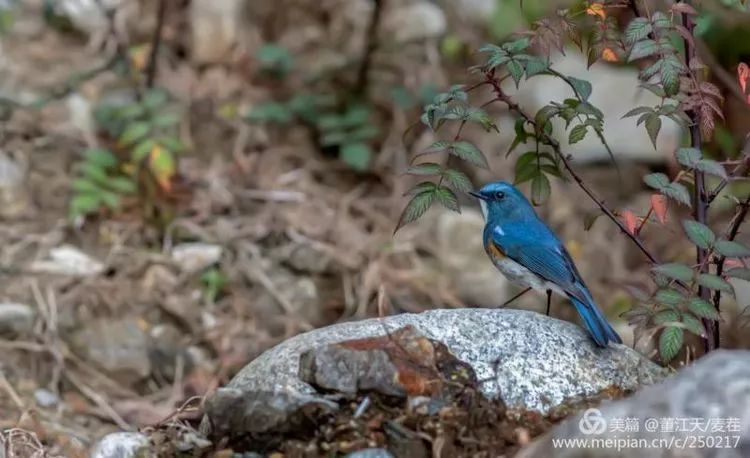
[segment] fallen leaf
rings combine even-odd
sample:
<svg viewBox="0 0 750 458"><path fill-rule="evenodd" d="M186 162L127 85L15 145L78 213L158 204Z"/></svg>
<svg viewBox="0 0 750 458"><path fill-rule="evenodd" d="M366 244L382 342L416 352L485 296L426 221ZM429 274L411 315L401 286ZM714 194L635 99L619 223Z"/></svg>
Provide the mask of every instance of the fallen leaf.
<svg viewBox="0 0 750 458"><path fill-rule="evenodd" d="M743 93L746 97L747 103L750 104L750 94L748 94L747 88L750 82L750 66L743 62L739 64L737 69L738 79L739 84L741 89Z"/></svg>
<svg viewBox="0 0 750 458"><path fill-rule="evenodd" d="M665 224L667 220L667 215L668 201L666 196L659 194L653 194L651 197L651 205L658 220L661 224Z"/></svg>
<svg viewBox="0 0 750 458"><path fill-rule="evenodd" d="M152 149L149 156L150 168L159 186L165 191L170 191L171 187L171 180L175 172L175 162L172 153L162 148L158 145L155 145Z"/></svg>
<svg viewBox="0 0 750 458"><path fill-rule="evenodd" d="M604 10L604 6L600 3L596 2L597 3L592 3L586 10L586 14L593 16L598 16L602 19L606 19L606 14Z"/></svg>
<svg viewBox="0 0 750 458"><path fill-rule="evenodd" d="M612 62L616 62L619 60L617 54L610 48L604 48L602 52L602 57L605 61Z"/></svg>

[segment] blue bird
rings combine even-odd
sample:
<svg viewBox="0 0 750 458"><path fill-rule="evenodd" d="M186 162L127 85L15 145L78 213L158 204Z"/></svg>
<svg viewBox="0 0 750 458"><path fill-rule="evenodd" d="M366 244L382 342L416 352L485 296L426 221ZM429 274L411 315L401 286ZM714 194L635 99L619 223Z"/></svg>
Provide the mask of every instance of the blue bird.
<svg viewBox="0 0 750 458"><path fill-rule="evenodd" d="M469 193L479 199L486 223L483 234L484 247L489 257L501 273L512 282L523 287L529 287L547 294L549 314L549 301L552 292L558 293L571 301L584 322L591 336L598 346L606 347L610 341L621 344L621 339L605 318L582 279L566 249L550 228L538 217L531 204L519 190L507 182L498 181L487 184L480 191Z"/></svg>

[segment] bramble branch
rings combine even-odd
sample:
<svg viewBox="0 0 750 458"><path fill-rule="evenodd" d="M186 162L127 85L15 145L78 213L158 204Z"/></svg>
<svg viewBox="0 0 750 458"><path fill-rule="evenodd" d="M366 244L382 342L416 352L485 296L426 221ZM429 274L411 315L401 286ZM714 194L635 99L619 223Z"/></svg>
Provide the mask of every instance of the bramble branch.
<svg viewBox="0 0 750 458"><path fill-rule="evenodd" d="M540 129L535 129L539 131L543 141L551 147L562 162L564 167L577 184L601 210L606 216L616 224L619 228L639 249L653 264L660 264L655 256L643 243L639 237L629 232L625 226L594 192L588 186L573 169L568 159L562 151L559 142L544 132ZM486 80L492 87L497 99L506 104L510 110L516 113L524 119L529 124L536 127L536 122L515 102L506 95L502 90L499 83L495 77L494 71L485 73Z"/></svg>

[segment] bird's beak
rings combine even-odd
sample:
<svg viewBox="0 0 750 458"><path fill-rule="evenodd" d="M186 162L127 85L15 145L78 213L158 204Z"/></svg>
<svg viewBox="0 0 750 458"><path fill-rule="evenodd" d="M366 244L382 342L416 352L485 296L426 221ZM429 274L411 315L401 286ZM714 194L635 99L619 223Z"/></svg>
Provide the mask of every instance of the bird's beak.
<svg viewBox="0 0 750 458"><path fill-rule="evenodd" d="M472 191L470 191L467 193L476 198L484 201L486 198L482 195L479 193Z"/></svg>

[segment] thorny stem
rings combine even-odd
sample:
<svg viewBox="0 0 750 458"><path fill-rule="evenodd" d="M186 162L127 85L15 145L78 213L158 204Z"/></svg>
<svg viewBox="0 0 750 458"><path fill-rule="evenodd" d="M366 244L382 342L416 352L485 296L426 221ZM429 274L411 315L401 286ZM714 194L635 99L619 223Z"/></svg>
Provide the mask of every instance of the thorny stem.
<svg viewBox="0 0 750 458"><path fill-rule="evenodd" d="M734 240L738 233L740 228L746 217L750 208L750 194L739 206L737 211L731 222L725 238L730 241ZM723 272L726 259L726 257L722 256L717 260L716 275L721 276ZM715 290L713 298L713 304L717 312L720 312L721 291ZM714 335L714 343L715 347L719 347L719 335L717 331ZM718 321L717 324L718 329Z"/></svg>
<svg viewBox="0 0 750 458"><path fill-rule="evenodd" d="M366 37L366 46L361 64L358 70L357 80L354 93L358 95L365 95L369 85L369 72L373 57L378 45L378 41L377 36L384 6L385 0L373 0L373 10Z"/></svg>
<svg viewBox="0 0 750 458"><path fill-rule="evenodd" d="M167 0L159 0L157 15L157 20L151 44L151 49L147 71L146 80L146 87L150 89L153 88L157 71L158 52L160 47L162 34L166 12Z"/></svg>
<svg viewBox="0 0 750 458"><path fill-rule="evenodd" d="M540 132L543 142L550 145L563 164L569 174L579 186L610 220L614 222L619 228L639 249L653 264L660 264L655 256L643 243L638 236L630 233L624 225L606 205L594 193L575 171L565 155L561 150L559 142L539 129L535 129ZM516 113L532 126L538 127L535 122L528 114L523 111L519 105L508 97L502 90L499 83L495 77L493 70L485 74L487 80L491 85L496 95L497 99L506 104L510 110Z"/></svg>
<svg viewBox="0 0 750 458"><path fill-rule="evenodd" d="M694 169L693 218L701 224L707 224L707 212L709 204L705 186L705 177L702 171ZM709 352L718 347L719 337L718 321L704 320L704 324L706 328L706 337L704 341L705 352ZM700 150L702 143L698 114L695 110L691 110L687 113L691 120L690 130L691 146ZM696 251L696 260L699 267L699 274L707 273L709 269L706 259L708 255L707 249L697 246ZM696 49L689 40L684 39L686 67L690 73L690 62L696 58ZM710 302L710 289L698 284L698 297ZM687 14L682 14L682 20L684 27L693 35L694 24Z"/></svg>

